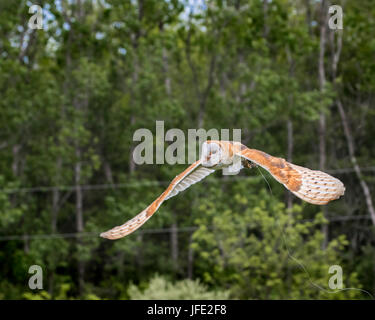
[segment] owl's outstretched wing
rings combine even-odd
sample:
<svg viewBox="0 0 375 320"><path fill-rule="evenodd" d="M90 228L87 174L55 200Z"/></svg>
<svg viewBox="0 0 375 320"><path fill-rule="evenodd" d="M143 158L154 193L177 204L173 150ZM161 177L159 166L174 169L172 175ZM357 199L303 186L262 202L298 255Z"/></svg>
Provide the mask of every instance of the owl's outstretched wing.
<svg viewBox="0 0 375 320"><path fill-rule="evenodd" d="M143 225L158 209L163 202L183 191L192 185L198 182L213 172L214 170L201 166L201 160L198 160L177 176L172 181L166 190L153 202L144 210L133 218L122 225L109 230L100 234L101 237L113 240L118 239L130 234Z"/></svg>
<svg viewBox="0 0 375 320"><path fill-rule="evenodd" d="M345 193L345 187L341 181L321 171L311 170L307 168L289 163L285 159L274 157L256 149L250 149L245 146L241 146L241 149L236 154L266 169L277 181L281 183L289 190L298 197L305 201L313 204L322 205L326 204L332 200L337 199Z"/></svg>

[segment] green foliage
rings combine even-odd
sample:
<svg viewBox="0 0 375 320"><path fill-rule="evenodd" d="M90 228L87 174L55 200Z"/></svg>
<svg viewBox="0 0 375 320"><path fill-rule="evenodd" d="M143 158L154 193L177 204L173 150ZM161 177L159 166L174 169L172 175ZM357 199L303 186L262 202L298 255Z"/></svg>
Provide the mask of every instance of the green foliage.
<svg viewBox="0 0 375 320"><path fill-rule="evenodd" d="M47 291L43 290L39 292L35 293L27 292L23 294L23 298L27 300L52 300L50 299L61 300L74 300L73 298L69 297L68 293L71 288L70 284L62 284L60 288L59 293L53 298L52 297ZM94 294L91 293L81 297L85 300L100 300L100 298Z"/></svg>
<svg viewBox="0 0 375 320"><path fill-rule="evenodd" d="M227 291L210 291L205 285L201 284L199 280L195 280L195 281L187 279L173 283L169 281L164 277L156 275L150 281L146 289L142 291L136 285L130 285L128 291L129 299L136 300L223 300L228 299L229 295Z"/></svg>
<svg viewBox="0 0 375 320"><path fill-rule="evenodd" d="M319 213L310 221L306 221L303 214L303 208L297 204L290 210L285 209L285 204L279 202L264 191L254 194L247 194L246 190L254 189L254 184L238 182L234 188L232 196L234 200L227 206L221 203L219 215L215 199L223 197L222 191L209 190L208 196L203 199L197 209L201 213L196 222L200 227L194 234L192 247L199 253L201 266L204 266L203 277L207 283L222 287L230 287L233 298L270 299L332 298L336 299L361 297L359 291L345 291L340 293L330 294L326 291L333 291L328 286L329 275L328 270L331 265L344 265L341 255L348 243L344 235L331 240L324 251L321 249L323 238L320 226L328 222ZM359 287L356 273L346 274L345 287Z"/></svg>
<svg viewBox="0 0 375 320"><path fill-rule="evenodd" d="M0 1L0 299L31 299L164 298L313 299L369 298L366 294L353 290L328 294L329 266L342 265L345 286L375 291L375 233L359 181L352 171L347 142L335 101L339 96L346 111L358 164L369 169L362 172L373 198L375 182L370 170L375 164L374 136L375 42L371 31L375 29L373 1L338 1L345 13L343 32L327 30L324 59L325 85L319 83L321 1L251 0L226 1L213 0L191 11L186 1L174 0L39 1L46 12L44 30L28 30L30 1ZM240 176L224 177L216 173L163 205L141 230L124 239L112 242L99 238L99 233L130 218L148 206L187 165L132 165L133 133L143 127L155 134L155 120L165 120L165 130L178 127L187 135L188 129L242 129L242 143L280 157L291 157L293 163L317 169L320 159L326 158L325 169L346 183L346 197L323 208L302 203L294 197L292 210L285 208L287 194L277 182L269 181L272 195L257 169L243 171ZM33 292L27 287L29 265L40 264L44 277L44 291ZM326 119L325 154L320 153L319 119L323 113ZM336 72L333 65L341 34L342 48Z"/></svg>

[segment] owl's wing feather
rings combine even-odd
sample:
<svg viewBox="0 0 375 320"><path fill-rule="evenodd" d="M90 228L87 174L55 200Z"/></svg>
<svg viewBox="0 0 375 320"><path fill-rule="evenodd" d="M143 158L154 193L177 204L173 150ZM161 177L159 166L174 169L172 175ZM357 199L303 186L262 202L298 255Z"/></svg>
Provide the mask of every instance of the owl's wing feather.
<svg viewBox="0 0 375 320"><path fill-rule="evenodd" d="M345 187L341 181L321 171L313 170L287 162L285 159L274 157L256 149L250 149L244 146L242 146L240 151L236 154L242 157L253 162L267 170L276 180L282 184L295 195L305 201L313 204L322 205L326 204L331 201L337 199L345 193Z"/></svg>
<svg viewBox="0 0 375 320"><path fill-rule="evenodd" d="M210 174L214 172L214 170L201 166L200 166L180 181L171 191L165 199L166 200L167 200L177 195L178 193L183 191L188 188L192 185L200 181L206 177Z"/></svg>
<svg viewBox="0 0 375 320"><path fill-rule="evenodd" d="M345 187L343 183L339 180L321 171L313 170L303 167L291 164L290 165L292 168L301 174L302 178L302 183L298 191L292 191L296 196L306 201L314 204L323 205L333 200L340 198L340 196L344 195Z"/></svg>
<svg viewBox="0 0 375 320"><path fill-rule="evenodd" d="M198 160L177 176L172 181L166 190L153 202L144 210L133 218L122 225L116 227L100 234L101 237L113 240L121 238L132 233L144 224L158 209L163 202L183 191L192 185L198 182L213 172L214 170L201 166L201 160Z"/></svg>

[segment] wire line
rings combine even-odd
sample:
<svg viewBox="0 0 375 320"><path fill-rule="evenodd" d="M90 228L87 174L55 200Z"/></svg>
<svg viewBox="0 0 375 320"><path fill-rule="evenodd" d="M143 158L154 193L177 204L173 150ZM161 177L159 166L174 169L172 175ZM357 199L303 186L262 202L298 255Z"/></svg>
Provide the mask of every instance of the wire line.
<svg viewBox="0 0 375 320"><path fill-rule="evenodd" d="M99 235L102 231L98 232L75 232L71 233L49 234L44 234L10 235L0 236L0 241L4 241L19 240L23 241L32 240L48 239L67 238L90 237L99 237ZM359 216L336 216L325 218L330 222L335 222L366 219L371 219L371 217L367 215L361 215ZM153 234L168 233L172 232L172 228L157 228L153 229L147 229L136 231L140 234ZM189 232L197 230L200 227L196 226L189 226L187 227L182 227L176 230L174 228L174 232ZM313 219L304 219L299 222L306 222L313 221ZM213 228L213 226L206 227L209 229Z"/></svg>

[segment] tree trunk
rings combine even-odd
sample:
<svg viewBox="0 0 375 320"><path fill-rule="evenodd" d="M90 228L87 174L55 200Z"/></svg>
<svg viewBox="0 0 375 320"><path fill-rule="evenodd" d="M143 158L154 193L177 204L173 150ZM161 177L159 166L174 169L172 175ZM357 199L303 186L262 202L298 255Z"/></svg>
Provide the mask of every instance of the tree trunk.
<svg viewBox="0 0 375 320"><path fill-rule="evenodd" d="M325 69L324 62L326 39L327 11L326 0L323 0L321 6L320 36L319 55L318 69L319 73L319 80L320 90L323 94L326 81ZM321 111L319 121L319 167L321 171L324 171L326 166L326 118L324 112ZM329 240L328 237L329 235L328 224L324 224L322 227L322 231L324 235L324 240L322 245L324 250L325 249ZM327 217L327 212L326 207L322 207L324 217Z"/></svg>
<svg viewBox="0 0 375 320"><path fill-rule="evenodd" d="M168 97L170 97L171 93L171 80L169 76L169 69L168 56L167 51L165 47L164 48L163 46L162 51L163 70L165 77L165 88L167 96Z"/></svg>
<svg viewBox="0 0 375 320"><path fill-rule="evenodd" d="M287 122L287 160L288 162L292 162L293 146L293 123L291 119L288 119ZM293 200L292 193L288 191L287 192L287 208L290 209L291 209L293 204Z"/></svg>
<svg viewBox="0 0 375 320"><path fill-rule="evenodd" d="M372 222L375 227L375 211L370 190L362 174L360 166L358 164L355 154L355 145L352 132L350 128L345 109L342 103L341 99L337 99L336 104L338 108L347 143L350 159L357 177L358 178L365 197L367 208L371 218ZM335 81L337 72L338 64L340 59L342 47L342 32L339 31L337 34L337 46L335 49L334 33L332 33L332 40L331 38L332 46L332 77Z"/></svg>
<svg viewBox="0 0 375 320"><path fill-rule="evenodd" d="M263 36L266 40L267 39L269 34L268 17L268 1L270 0L263 0L263 15L264 21L263 32Z"/></svg>
<svg viewBox="0 0 375 320"><path fill-rule="evenodd" d="M52 233L56 233L57 229L57 218L59 210L60 196L60 191L57 185L60 183L60 175L62 164L62 160L60 156L59 156L56 163L57 171L57 179L55 179L55 187L53 188L52 195L52 210L51 225L51 229Z"/></svg>
<svg viewBox="0 0 375 320"><path fill-rule="evenodd" d="M51 229L52 233L56 233L57 227L57 217L59 208L57 207L59 206L60 194L58 187L54 187L52 193L53 191L52 200L52 210L51 225Z"/></svg>
<svg viewBox="0 0 375 320"><path fill-rule="evenodd" d="M177 217L174 209L172 215L173 222L171 226L170 241L171 239L171 253L173 264L173 270L176 272L178 269L178 258L179 254L178 245L178 228ZM171 80L169 76L169 72L168 57L166 48L163 45L162 52L162 68L163 70L165 87L167 98L170 98L171 92ZM162 32L163 28L161 25L160 29Z"/></svg>
<svg viewBox="0 0 375 320"><path fill-rule="evenodd" d="M312 20L311 18L312 14L311 13L310 0L305 0L306 14L306 19L308 30L310 36L312 35L311 20Z"/></svg>
<svg viewBox="0 0 375 320"><path fill-rule="evenodd" d="M178 269L178 258L179 254L178 247L178 231L177 216L174 210L173 211L173 222L171 226L171 235L170 233L171 239L171 253L173 265L173 269L175 273Z"/></svg>
<svg viewBox="0 0 375 320"><path fill-rule="evenodd" d="M214 47L212 50L212 54L209 68L207 78L207 84L205 88L201 91L200 86L199 79L195 64L193 63L191 55L191 37L192 31L191 33L192 28L190 26L187 36L185 45L186 45L185 51L188 65L191 70L193 78L193 83L196 95L199 102L199 108L197 118L197 127L202 128L204 122L204 118L206 110L206 104L208 96L213 85L215 79L214 75L216 67L217 52L216 52ZM220 32L220 30L217 34L216 40L218 41ZM191 24L190 17L189 18L189 24Z"/></svg>
<svg viewBox="0 0 375 320"><path fill-rule="evenodd" d="M143 11L144 5L143 0L138 0L138 15L139 27L133 35L132 33L132 44L134 52L135 52L134 57L133 66L132 79L131 100L134 101L137 99L136 89L137 90L139 74L139 58L138 60L139 52L138 54L139 39L142 34L142 27ZM129 173L131 174L135 171L136 165L133 160L133 156L134 146L131 142L129 157ZM130 117L130 126L132 127L136 121L136 117L133 109L133 112Z"/></svg>
<svg viewBox="0 0 375 320"><path fill-rule="evenodd" d="M138 58L136 53L135 58L134 65L134 69L132 75L132 83L131 98L134 102L136 99L136 95L135 91L137 87L138 79L139 68L138 63ZM129 173L131 174L135 171L136 167L136 165L134 161L133 160L133 152L135 147L133 143L131 143L130 151L129 156ZM130 117L130 125L132 128L136 120L135 114L133 113ZM134 45L134 49L135 51L138 45L136 42Z"/></svg>
<svg viewBox="0 0 375 320"><path fill-rule="evenodd" d="M20 159L19 155L21 148L22 147L18 144L15 144L12 149L13 158L12 165L12 172L15 178L16 177L19 175L19 165Z"/></svg>
<svg viewBox="0 0 375 320"><path fill-rule="evenodd" d="M54 274L53 272L49 272L48 277L48 293L51 295L49 296L53 296L54 292Z"/></svg>
<svg viewBox="0 0 375 320"><path fill-rule="evenodd" d="M337 99L337 106L340 114L341 120L343 126L348 148L349 152L350 159L357 177L360 182L360 185L363 191L365 197L367 208L371 218L373 224L375 227L375 211L370 190L367 184L362 175L361 169L359 165L355 156L355 149L353 137L350 129L345 110L340 99ZM375 274L375 259L373 262L374 272L374 276ZM374 278L374 282L373 286L375 291L375 277Z"/></svg>
<svg viewBox="0 0 375 320"><path fill-rule="evenodd" d="M368 186L362 175L361 169L359 165L355 156L355 149L353 137L350 129L345 110L340 99L337 99L337 106L340 114L341 120L343 126L346 139L349 152L350 159L357 177L358 178L365 197L367 208L371 218L372 222L375 227L375 211L369 187Z"/></svg>
<svg viewBox="0 0 375 320"><path fill-rule="evenodd" d="M111 166L107 160L103 160L103 164L105 177L107 182L111 185L115 184L114 183L113 177L112 170Z"/></svg>
<svg viewBox="0 0 375 320"><path fill-rule="evenodd" d="M82 188L80 184L81 182L81 151L79 146L77 146L76 149L76 154L77 160L75 164L75 170L74 168L75 175L75 179L76 201L76 228L77 232L83 232L83 204L82 206L83 199Z"/></svg>
<svg viewBox="0 0 375 320"><path fill-rule="evenodd" d="M143 233L141 232L139 232L136 239L138 248L136 256L136 262L138 270L138 273L140 278L142 277L143 261L143 249L142 251L143 245L142 246L143 240Z"/></svg>
<svg viewBox="0 0 375 320"><path fill-rule="evenodd" d="M52 204L51 225L51 230L52 234L58 233L57 232L57 219L59 210L60 202L60 191L57 185L60 181L60 174L62 162L60 155L57 160L57 179L55 179L55 186L52 191ZM54 292L54 274L55 270L49 270L48 279L48 291L51 296L53 296Z"/></svg>
<svg viewBox="0 0 375 320"><path fill-rule="evenodd" d="M187 278L189 279L193 279L193 273L194 255L194 251L192 247L193 238L193 234L192 232L189 238L188 256L188 267Z"/></svg>
<svg viewBox="0 0 375 320"><path fill-rule="evenodd" d="M81 184L81 150L77 143L75 154L76 152L76 161L74 170L75 176L75 181L76 203L76 230L78 233L82 233L84 228L83 213L83 194ZM83 261L78 256L78 274L79 292L82 296L84 289L84 283L85 265ZM77 241L77 246L81 245L81 240L78 236Z"/></svg>
<svg viewBox="0 0 375 320"><path fill-rule="evenodd" d="M288 119L287 120L287 161L292 162L293 150L293 122L291 118L292 115L290 114ZM290 79L294 79L294 60L290 51L289 47L287 45L286 50L286 55L288 60L289 66L289 75ZM290 191L286 190L287 204L287 208L289 209L289 213L290 215L292 213L290 209L292 208L293 202L292 204L293 200L292 194ZM291 92L288 96L288 102L289 108L293 109L294 103L293 95Z"/></svg>

